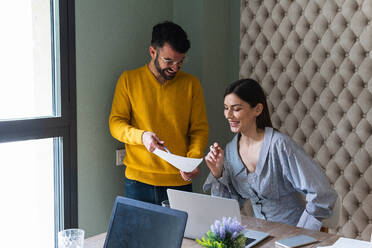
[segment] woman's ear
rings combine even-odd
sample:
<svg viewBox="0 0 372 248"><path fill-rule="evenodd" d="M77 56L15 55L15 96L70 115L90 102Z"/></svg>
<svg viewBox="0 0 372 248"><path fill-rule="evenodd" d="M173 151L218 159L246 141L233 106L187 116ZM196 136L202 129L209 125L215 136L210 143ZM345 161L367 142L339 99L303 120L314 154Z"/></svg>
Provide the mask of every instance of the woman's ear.
<svg viewBox="0 0 372 248"><path fill-rule="evenodd" d="M259 103L258 103L255 108L256 116L258 116L262 113L263 109L263 104Z"/></svg>

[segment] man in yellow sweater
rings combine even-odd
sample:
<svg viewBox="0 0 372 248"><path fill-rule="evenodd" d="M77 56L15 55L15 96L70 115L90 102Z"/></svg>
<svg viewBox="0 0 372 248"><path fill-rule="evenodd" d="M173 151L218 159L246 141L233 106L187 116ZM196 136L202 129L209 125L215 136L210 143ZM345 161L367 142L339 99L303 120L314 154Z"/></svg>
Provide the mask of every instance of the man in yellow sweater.
<svg viewBox="0 0 372 248"><path fill-rule="evenodd" d="M158 24L153 27L151 44L149 48L151 59L149 63L135 70L124 71L118 80L113 100L109 123L112 136L125 144L126 152L124 162L126 166L125 177L125 196L139 200L159 204L167 198L166 189L169 188L192 191L191 181L198 173L198 169L188 173L179 170L152 153L156 148L161 149L167 148L174 154L194 158L202 158L208 139L208 125L204 100L201 85L197 78L180 70L190 45L186 32L177 24L168 21Z"/></svg>

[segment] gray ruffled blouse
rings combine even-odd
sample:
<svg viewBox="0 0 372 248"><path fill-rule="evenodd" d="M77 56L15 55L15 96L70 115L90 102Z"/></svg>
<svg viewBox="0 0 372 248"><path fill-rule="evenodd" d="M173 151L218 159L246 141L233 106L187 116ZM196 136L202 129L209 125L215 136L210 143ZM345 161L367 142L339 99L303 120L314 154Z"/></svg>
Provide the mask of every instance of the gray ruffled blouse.
<svg viewBox="0 0 372 248"><path fill-rule="evenodd" d="M210 173L203 187L204 192L210 190L213 196L218 196L237 199L241 205L248 199L249 199L253 208L254 217L270 221L280 222L309 229L319 230L322 224L320 220L327 218L331 215L333 207L337 198L337 194L330 184L321 167L314 162L291 138L271 128L266 128L257 166L255 172L248 173L238 153L238 142L240 134L236 135L231 142L227 144L225 151L224 165L222 177L217 179Z"/></svg>

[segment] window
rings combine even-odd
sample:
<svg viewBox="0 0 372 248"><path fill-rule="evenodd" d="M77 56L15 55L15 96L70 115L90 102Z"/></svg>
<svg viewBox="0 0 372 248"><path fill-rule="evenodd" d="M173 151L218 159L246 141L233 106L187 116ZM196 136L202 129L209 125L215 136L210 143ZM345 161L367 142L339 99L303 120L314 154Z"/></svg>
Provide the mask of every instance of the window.
<svg viewBox="0 0 372 248"><path fill-rule="evenodd" d="M2 198L0 209L2 244L8 248L15 244L10 241L17 239L17 247L56 247L56 233L62 228L77 227L77 181L76 148L76 115L74 5L74 0L20 0L18 1L0 1L0 28L2 35L0 42L0 192Z"/></svg>

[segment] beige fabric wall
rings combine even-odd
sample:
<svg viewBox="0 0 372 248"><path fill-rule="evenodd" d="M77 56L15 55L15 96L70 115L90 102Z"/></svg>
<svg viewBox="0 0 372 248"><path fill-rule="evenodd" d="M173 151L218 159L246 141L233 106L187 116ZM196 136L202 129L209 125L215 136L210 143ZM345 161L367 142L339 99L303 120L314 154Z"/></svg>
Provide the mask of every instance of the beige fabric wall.
<svg viewBox="0 0 372 248"><path fill-rule="evenodd" d="M332 184L342 199L341 220L336 231L345 236L369 240L372 228L372 99L372 0L242 0L241 8L240 78L250 77L259 81L267 94L273 123L276 128L294 138L324 169Z"/></svg>

